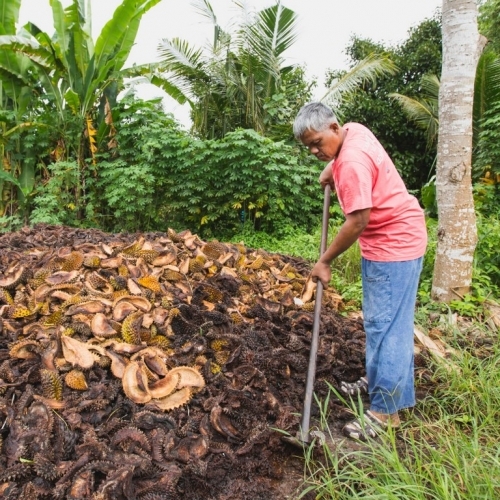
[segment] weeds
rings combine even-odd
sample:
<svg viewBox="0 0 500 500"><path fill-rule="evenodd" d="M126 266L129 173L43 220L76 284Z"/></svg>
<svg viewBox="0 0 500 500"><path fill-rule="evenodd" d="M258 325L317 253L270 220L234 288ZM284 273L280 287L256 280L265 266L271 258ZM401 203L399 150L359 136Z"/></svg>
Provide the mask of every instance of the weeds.
<svg viewBox="0 0 500 500"><path fill-rule="evenodd" d="M341 451L347 448L340 443L331 447L332 438L317 451L310 447L305 452L305 483L301 498L314 491L315 499L407 499L412 500L447 499L491 499L500 497L500 452L498 448L500 400L500 348L494 344L488 357L480 359L471 352L458 351L459 355L452 359L456 370L450 370L439 364L434 366L433 392L420 401L413 412L407 411L402 428L397 432L391 429L377 439L366 442L357 451ZM360 416L362 412L361 401L347 403L332 387L329 396L318 404L324 429L328 434L328 399L338 398L351 406L353 413ZM452 344L459 336L450 332L448 340Z"/></svg>

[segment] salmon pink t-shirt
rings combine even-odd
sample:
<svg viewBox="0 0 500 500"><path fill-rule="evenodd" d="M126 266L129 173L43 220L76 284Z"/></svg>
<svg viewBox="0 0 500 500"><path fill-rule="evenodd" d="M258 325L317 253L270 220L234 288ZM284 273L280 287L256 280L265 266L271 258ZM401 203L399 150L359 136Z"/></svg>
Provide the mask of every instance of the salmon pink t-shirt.
<svg viewBox="0 0 500 500"><path fill-rule="evenodd" d="M343 126L345 134L339 154L332 164L333 178L340 205L345 215L358 210L371 208L369 222L359 239L362 256L368 260L379 261L403 261L416 259L424 254L427 242L427 235L423 211L415 197L409 194L402 179L386 151L370 130L361 124L348 123Z"/></svg>

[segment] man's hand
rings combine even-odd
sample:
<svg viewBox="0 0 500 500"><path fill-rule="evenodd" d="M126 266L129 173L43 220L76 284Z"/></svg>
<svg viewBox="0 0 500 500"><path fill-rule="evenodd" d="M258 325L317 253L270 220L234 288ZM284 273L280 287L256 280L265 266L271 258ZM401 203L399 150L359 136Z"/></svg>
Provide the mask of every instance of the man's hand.
<svg viewBox="0 0 500 500"><path fill-rule="evenodd" d="M330 185L331 189L335 189L333 178L332 167L331 162L329 162L326 166L322 172L319 177L319 181L321 186L324 190L327 185Z"/></svg>
<svg viewBox="0 0 500 500"><path fill-rule="evenodd" d="M320 260L314 266L311 274L314 282L316 282L318 278L323 284L326 289L331 279L331 270L330 265Z"/></svg>

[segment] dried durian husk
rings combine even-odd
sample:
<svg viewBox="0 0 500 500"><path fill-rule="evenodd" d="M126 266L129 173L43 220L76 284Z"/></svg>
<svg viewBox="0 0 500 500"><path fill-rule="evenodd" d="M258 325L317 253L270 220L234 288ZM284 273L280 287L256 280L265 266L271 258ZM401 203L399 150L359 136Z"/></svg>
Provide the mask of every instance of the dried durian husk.
<svg viewBox="0 0 500 500"><path fill-rule="evenodd" d="M83 391L88 389L87 381L86 380L85 375L81 370L73 369L65 375L64 379L67 386L71 388L71 389Z"/></svg>

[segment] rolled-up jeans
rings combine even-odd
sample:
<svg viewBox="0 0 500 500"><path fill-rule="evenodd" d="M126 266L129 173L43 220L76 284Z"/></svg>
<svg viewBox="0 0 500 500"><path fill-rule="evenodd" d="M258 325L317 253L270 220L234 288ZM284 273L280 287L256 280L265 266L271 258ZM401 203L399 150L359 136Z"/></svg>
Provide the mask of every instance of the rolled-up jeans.
<svg viewBox="0 0 500 500"><path fill-rule="evenodd" d="M363 313L366 336L366 369L369 387L370 409L383 414L392 414L401 409L415 405L414 372L414 314L419 278L422 267L423 257L414 260L395 262L378 262L362 258Z"/></svg>

